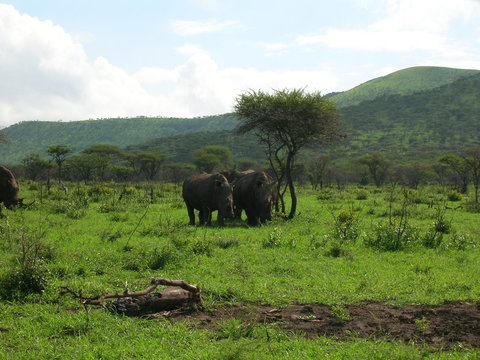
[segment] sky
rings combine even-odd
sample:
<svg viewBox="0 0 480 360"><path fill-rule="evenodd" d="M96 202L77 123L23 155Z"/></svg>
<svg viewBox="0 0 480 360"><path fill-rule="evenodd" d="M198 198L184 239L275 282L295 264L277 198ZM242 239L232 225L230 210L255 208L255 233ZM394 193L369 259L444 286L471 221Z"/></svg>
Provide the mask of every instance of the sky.
<svg viewBox="0 0 480 360"><path fill-rule="evenodd" d="M0 129L27 120L69 121L113 117L153 116L176 117L193 117L221 114L233 111L236 99L240 94L253 90L270 91L297 88L326 93L348 90L366 81L402 69L414 66L441 66L468 69L480 69L480 0L167 0L0 0Z"/></svg>

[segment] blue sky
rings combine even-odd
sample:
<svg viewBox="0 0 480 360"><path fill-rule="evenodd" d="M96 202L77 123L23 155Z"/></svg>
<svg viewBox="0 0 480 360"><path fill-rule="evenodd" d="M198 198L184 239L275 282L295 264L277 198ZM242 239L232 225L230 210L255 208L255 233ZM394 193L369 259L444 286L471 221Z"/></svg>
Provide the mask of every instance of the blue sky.
<svg viewBox="0 0 480 360"><path fill-rule="evenodd" d="M408 67L422 65L480 69L480 0L338 0L334 1L302 0L290 1L276 0L115 0L20 0L0 1L0 128L25 120L79 120L93 118L142 115L190 117L231 112L237 95L250 89L304 88L324 93L347 90L368 80Z"/></svg>

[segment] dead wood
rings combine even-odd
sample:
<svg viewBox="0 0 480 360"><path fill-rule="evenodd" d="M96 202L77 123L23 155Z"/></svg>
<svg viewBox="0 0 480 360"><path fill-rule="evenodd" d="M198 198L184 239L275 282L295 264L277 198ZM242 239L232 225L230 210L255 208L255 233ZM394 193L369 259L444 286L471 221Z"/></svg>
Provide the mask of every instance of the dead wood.
<svg viewBox="0 0 480 360"><path fill-rule="evenodd" d="M112 304L115 311L131 316L135 316L162 311L176 309L188 305L201 305L201 293L199 288L182 280L173 280L162 278L152 278L149 286L143 290L139 291L131 292L127 289L122 292L101 294L93 297L83 297L82 291L76 292L68 288L62 288L61 295L68 293L81 300L83 305L97 305L104 306L105 300L114 298L118 299ZM160 285L165 285L170 287L161 292L151 293Z"/></svg>

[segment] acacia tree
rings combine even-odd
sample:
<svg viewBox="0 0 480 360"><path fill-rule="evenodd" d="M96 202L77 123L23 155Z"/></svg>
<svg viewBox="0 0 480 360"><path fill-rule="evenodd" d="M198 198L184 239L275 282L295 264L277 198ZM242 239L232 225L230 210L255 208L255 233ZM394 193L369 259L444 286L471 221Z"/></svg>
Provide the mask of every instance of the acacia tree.
<svg viewBox="0 0 480 360"><path fill-rule="evenodd" d="M479 197L480 175L480 147L471 149L465 151L462 156L469 170L472 180L474 188L474 198L476 203L480 202L479 201Z"/></svg>
<svg viewBox="0 0 480 360"><path fill-rule="evenodd" d="M457 176L460 181L460 192L467 193L470 168L464 158L454 155L448 154L438 158L440 163L448 165L450 168Z"/></svg>
<svg viewBox="0 0 480 360"><path fill-rule="evenodd" d="M317 189L319 185L321 190L323 189L326 172L327 164L331 161L331 157L327 155L320 155L315 158L309 161L307 165L309 179L313 188L313 189Z"/></svg>
<svg viewBox="0 0 480 360"><path fill-rule="evenodd" d="M210 145L197 150L193 154L193 162L199 170L209 173L216 169L230 169L233 165L233 156L229 148L224 146L216 145Z"/></svg>
<svg viewBox="0 0 480 360"><path fill-rule="evenodd" d="M138 166L139 172L144 174L149 181L153 181L153 180L166 161L166 158L164 154L153 152L143 152L135 155L135 162Z"/></svg>
<svg viewBox="0 0 480 360"><path fill-rule="evenodd" d="M52 159L52 161L56 163L57 164L58 172L58 180L60 183L61 179L61 174L62 166L65 161L67 157L73 150L70 148L64 145L53 145L48 148L46 152L49 154Z"/></svg>
<svg viewBox="0 0 480 360"><path fill-rule="evenodd" d="M371 154L360 157L358 161L362 164L367 166L368 169L376 186L379 187L384 183L387 176L390 164L383 154L376 152Z"/></svg>
<svg viewBox="0 0 480 360"><path fill-rule="evenodd" d="M284 171L285 179L291 198L291 206L288 218L292 219L295 215L297 206L297 199L292 174L295 164L295 157L302 148L315 143L320 144L328 142L341 135L336 104L322 96L319 92L308 93L303 89L297 89L276 90L271 94L260 91L250 91L239 96L235 106L235 111L241 122L236 129L236 133L243 134L250 132L255 134L259 142L266 146L270 163L276 161L280 162L279 168ZM276 156L275 160L271 156Z"/></svg>

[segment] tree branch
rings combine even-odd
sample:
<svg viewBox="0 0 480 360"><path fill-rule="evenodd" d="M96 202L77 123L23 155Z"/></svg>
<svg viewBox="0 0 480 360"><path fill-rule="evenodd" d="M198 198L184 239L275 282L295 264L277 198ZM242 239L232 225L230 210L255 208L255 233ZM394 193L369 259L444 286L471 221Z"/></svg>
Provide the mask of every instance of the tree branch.
<svg viewBox="0 0 480 360"><path fill-rule="evenodd" d="M173 286L179 287L191 293L193 298L197 301L201 303L201 294L200 289L196 286L189 284L182 280L173 280L162 278L152 278L149 286L143 290L140 291L130 292L126 289L122 292L102 294L92 297L86 298L82 296L82 292L80 290L78 293L68 288L62 288L61 295L64 295L68 293L72 294L74 297L82 300L82 304L87 305L102 305L106 299L132 297L138 297L150 293L160 285Z"/></svg>

